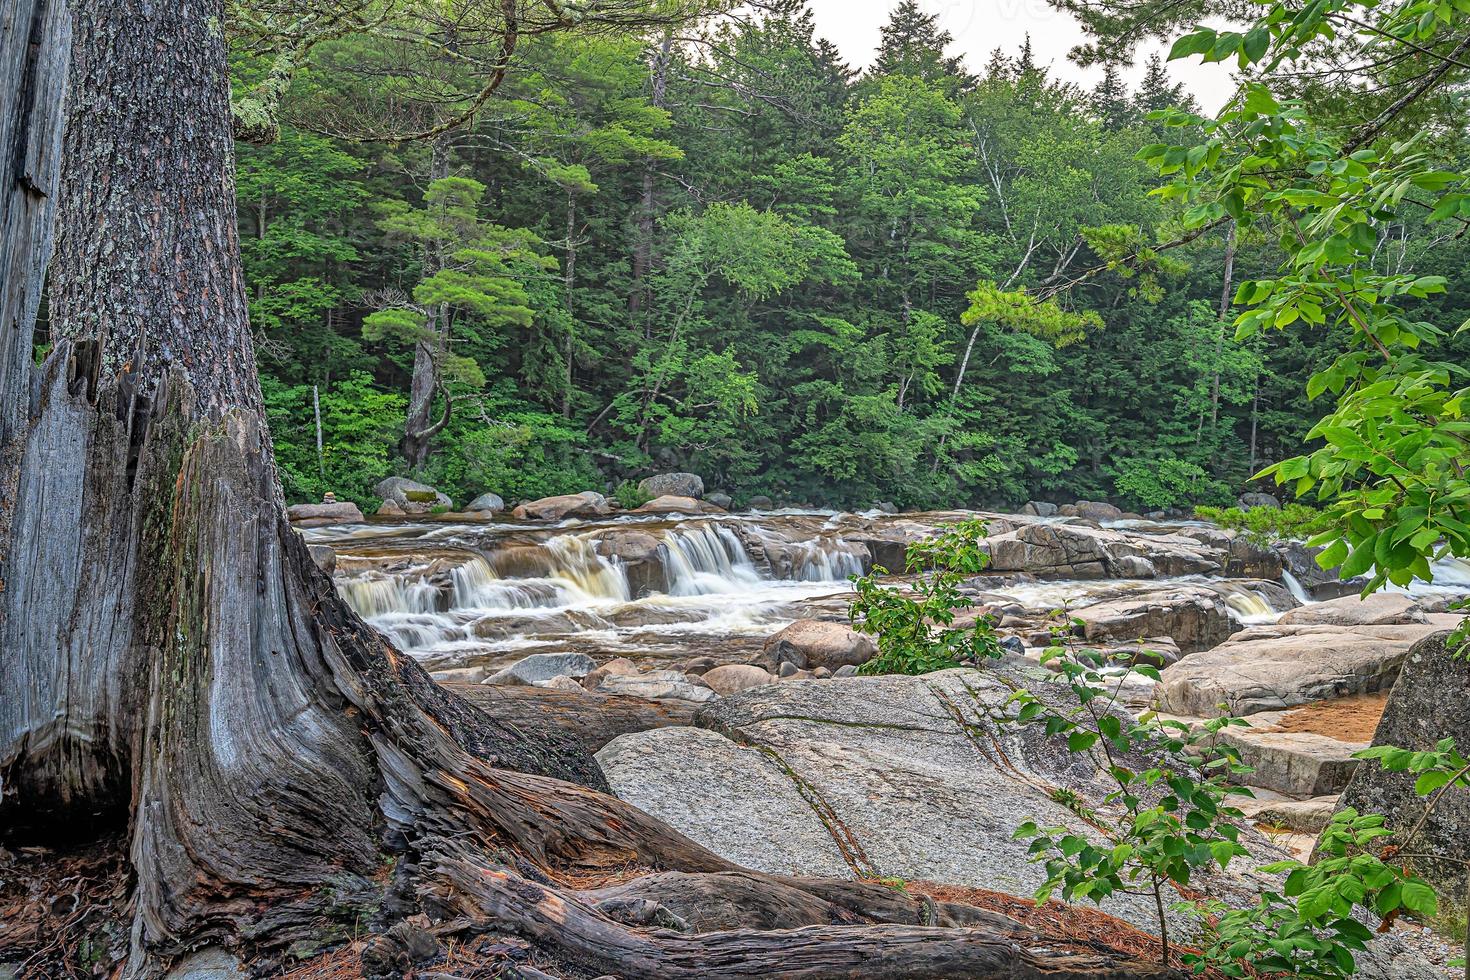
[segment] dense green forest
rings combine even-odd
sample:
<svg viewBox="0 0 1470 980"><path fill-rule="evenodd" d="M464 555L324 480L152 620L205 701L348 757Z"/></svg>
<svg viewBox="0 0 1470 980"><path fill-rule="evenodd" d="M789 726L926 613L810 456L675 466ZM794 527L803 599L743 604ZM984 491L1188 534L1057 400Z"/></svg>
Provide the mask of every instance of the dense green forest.
<svg viewBox="0 0 1470 980"><path fill-rule="evenodd" d="M281 138L267 146L238 145L239 221L262 379L288 498L317 499L326 491L368 503L372 484L391 473L416 476L462 501L489 489L509 499L605 487L658 470L689 469L735 497L849 506L1017 505L1028 499L1106 498L1135 509L1232 501L1260 467L1295 453L1325 406L1307 401L1306 378L1331 363L1345 342L1328 329L1268 331L1236 344L1227 300L1240 280L1269 275L1284 259L1274 240L1227 224L1189 233L1138 149L1166 138L1155 111L1191 102L1156 55L1131 89L1111 64L1091 91L1057 78L1024 47L966 66L935 19L909 0L895 6L870 70L854 72L817 33L803 0L786 0L752 16L714 18L661 31L549 33L522 38L496 96L466 110L462 93L484 60L367 32L324 43L284 96ZM1468 251L1462 239L1399 223L1384 233L1376 260L1384 269L1461 278ZM238 87L261 87L271 62L242 46L234 58ZM1470 311L1443 309L1433 319L1456 324ZM1463 156L1462 140L1439 151Z"/></svg>

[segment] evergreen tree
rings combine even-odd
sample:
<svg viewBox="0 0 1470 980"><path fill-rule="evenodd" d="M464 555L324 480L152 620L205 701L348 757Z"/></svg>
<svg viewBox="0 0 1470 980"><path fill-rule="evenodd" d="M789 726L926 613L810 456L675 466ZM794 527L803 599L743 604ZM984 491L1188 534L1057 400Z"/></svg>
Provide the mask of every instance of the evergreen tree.
<svg viewBox="0 0 1470 980"><path fill-rule="evenodd" d="M877 56L870 73L874 76L907 75L940 87L945 94L952 96L973 86L976 80L965 68L961 56L947 56L946 51L953 42L952 34L939 26L938 15L922 13L916 0L901 0L890 13L889 20L881 29L881 38Z"/></svg>

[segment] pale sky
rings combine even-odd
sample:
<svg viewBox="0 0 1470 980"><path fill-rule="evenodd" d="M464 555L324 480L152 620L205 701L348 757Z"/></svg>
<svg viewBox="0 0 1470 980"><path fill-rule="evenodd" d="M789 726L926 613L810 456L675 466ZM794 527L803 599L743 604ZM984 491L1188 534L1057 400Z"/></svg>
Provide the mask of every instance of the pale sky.
<svg viewBox="0 0 1470 980"><path fill-rule="evenodd" d="M1073 17L1055 10L1043 0L919 0L919 7L927 13L939 15L939 23L956 38L950 54L961 54L972 71L981 71L996 45L1013 55L1030 32L1035 60L1051 67L1053 74L1090 88L1101 78L1102 68L1081 69L1067 59L1067 52L1084 38ZM888 0L809 0L819 35L831 40L855 69L869 65L879 42L879 31L893 3ZM1174 79L1183 82L1207 112L1219 108L1233 91L1228 67L1183 60L1167 65ZM1137 53L1135 68L1128 73L1130 86L1136 82L1149 49Z"/></svg>

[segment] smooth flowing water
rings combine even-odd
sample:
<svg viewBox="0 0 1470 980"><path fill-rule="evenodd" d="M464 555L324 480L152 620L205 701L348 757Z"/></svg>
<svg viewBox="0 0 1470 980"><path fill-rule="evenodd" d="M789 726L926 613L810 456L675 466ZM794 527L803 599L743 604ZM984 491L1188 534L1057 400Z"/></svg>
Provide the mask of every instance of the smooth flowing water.
<svg viewBox="0 0 1470 980"><path fill-rule="evenodd" d="M593 522L570 522L551 528L512 524L356 526L308 530L309 539L332 545L337 552L339 592L365 620L429 666L496 665L541 650L581 650L602 658L625 655L656 659L711 654L726 659L757 648L772 631L812 611L841 609L850 576L863 573L866 548L848 543L826 525L827 515L798 514L741 518L649 519L625 517ZM642 531L656 540L656 553L626 560L618 553L617 534Z"/></svg>

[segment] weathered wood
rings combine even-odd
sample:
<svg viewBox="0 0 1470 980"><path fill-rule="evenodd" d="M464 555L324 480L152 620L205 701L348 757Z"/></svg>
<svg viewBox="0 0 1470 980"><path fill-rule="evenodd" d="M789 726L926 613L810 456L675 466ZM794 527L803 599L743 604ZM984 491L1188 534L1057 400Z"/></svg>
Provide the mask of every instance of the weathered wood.
<svg viewBox="0 0 1470 980"><path fill-rule="evenodd" d="M581 693L550 688L449 683L442 686L505 724L539 731L558 729L571 734L590 752L596 752L618 735L671 726L692 725L696 705L686 702L609 695L592 692Z"/></svg>
<svg viewBox="0 0 1470 980"><path fill-rule="evenodd" d="M796 929L739 929L690 934L671 930L630 928L565 893L525 879L506 868L478 859L457 846L425 856L431 868L421 893L427 905L443 915L522 936L570 967L650 980L745 980L770 977L795 978L1004 978L1008 980L1114 980L1183 977L1177 970L1111 957L1025 947L1010 936L975 927L952 928L894 924L810 926Z"/></svg>
<svg viewBox="0 0 1470 980"><path fill-rule="evenodd" d="M647 903L670 911L696 932L738 929L791 929L814 925L855 925L875 922L910 925L985 928L995 936L1037 941L1045 939L1008 916L954 903L935 902L875 883L786 878L741 871L704 874L673 872L646 875L622 884L577 893L578 900L614 919L627 922L611 909Z"/></svg>
<svg viewBox="0 0 1470 980"><path fill-rule="evenodd" d="M0 447L11 441L28 413L33 330L52 244L52 219L58 179L70 25L65 4L59 0L13 0L0 8ZM13 497L8 493L0 493L0 509Z"/></svg>

